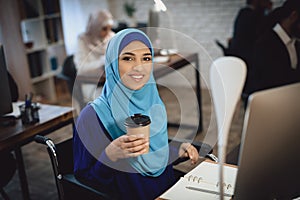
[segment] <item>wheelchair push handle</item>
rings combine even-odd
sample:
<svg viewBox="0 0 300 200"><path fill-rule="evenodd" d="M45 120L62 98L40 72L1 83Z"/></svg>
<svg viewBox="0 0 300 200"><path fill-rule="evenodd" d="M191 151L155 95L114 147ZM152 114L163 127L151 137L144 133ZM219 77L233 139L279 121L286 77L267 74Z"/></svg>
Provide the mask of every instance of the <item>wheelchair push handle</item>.
<svg viewBox="0 0 300 200"><path fill-rule="evenodd" d="M46 145L50 148L52 149L52 147L54 151L55 149L55 145L52 141L52 140L47 137L39 135L36 135L34 138L34 140L38 143Z"/></svg>
<svg viewBox="0 0 300 200"><path fill-rule="evenodd" d="M37 134L34 138L35 142L42 144L43 144L47 145L47 141L50 140L49 138L44 136L38 135Z"/></svg>
<svg viewBox="0 0 300 200"><path fill-rule="evenodd" d="M50 150L51 150L52 154L56 157L56 149L55 145L52 141L52 140L47 137L39 135L36 135L34 138L35 142L42 144L47 145Z"/></svg>

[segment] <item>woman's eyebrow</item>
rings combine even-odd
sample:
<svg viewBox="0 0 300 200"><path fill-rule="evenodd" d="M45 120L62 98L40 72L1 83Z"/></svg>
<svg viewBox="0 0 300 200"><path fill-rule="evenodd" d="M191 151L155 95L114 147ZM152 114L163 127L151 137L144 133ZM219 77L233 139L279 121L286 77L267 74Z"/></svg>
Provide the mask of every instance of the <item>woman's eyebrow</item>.
<svg viewBox="0 0 300 200"><path fill-rule="evenodd" d="M135 54L131 52L125 52L121 54L121 56L126 55L136 56L135 55ZM148 55L152 56L152 54L150 53L144 53L143 56L150 56Z"/></svg>
<svg viewBox="0 0 300 200"><path fill-rule="evenodd" d="M129 52L123 52L125 53L121 54L121 56L126 55L136 56L134 55L136 54Z"/></svg>

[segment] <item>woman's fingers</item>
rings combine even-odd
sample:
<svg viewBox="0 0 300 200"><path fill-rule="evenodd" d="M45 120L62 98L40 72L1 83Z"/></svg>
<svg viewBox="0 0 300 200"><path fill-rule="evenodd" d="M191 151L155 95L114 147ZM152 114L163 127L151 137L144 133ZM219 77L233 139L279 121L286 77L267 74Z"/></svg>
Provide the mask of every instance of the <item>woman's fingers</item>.
<svg viewBox="0 0 300 200"><path fill-rule="evenodd" d="M141 155L147 152L147 148L144 148L140 150L140 151L132 153L128 153L127 156L128 157L136 157Z"/></svg>
<svg viewBox="0 0 300 200"><path fill-rule="evenodd" d="M183 143L181 146L181 147L184 151L184 152L182 156L185 157L189 157L191 161L192 164L195 164L198 160L199 159L199 155L197 150L194 146L189 143Z"/></svg>
<svg viewBox="0 0 300 200"><path fill-rule="evenodd" d="M135 136L125 136L120 143L120 148L126 152L127 153L132 154L130 153L136 153L140 155L141 154L146 152L149 146L149 141L143 137ZM134 157L135 154L133 154Z"/></svg>
<svg viewBox="0 0 300 200"><path fill-rule="evenodd" d="M191 144L187 150L188 155L191 160L191 163L194 164L198 161L199 157L199 155L197 149L193 146Z"/></svg>

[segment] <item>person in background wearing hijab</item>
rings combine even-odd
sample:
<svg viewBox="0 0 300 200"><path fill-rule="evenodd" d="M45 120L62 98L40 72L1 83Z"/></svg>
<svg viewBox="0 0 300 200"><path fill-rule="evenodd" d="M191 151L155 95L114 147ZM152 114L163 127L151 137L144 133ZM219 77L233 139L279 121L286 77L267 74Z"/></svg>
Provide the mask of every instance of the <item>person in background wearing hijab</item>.
<svg viewBox="0 0 300 200"><path fill-rule="evenodd" d="M95 184L102 190L110 191L120 199L155 199L176 182L173 172L172 164L176 159L186 157L190 159L192 164L197 162L199 155L197 149L189 143L173 142L168 143L167 120L167 116L165 106L160 97L158 92L156 83L153 76L153 58L154 54L152 45L148 37L141 31L134 29L126 29L117 33L110 41L107 49L105 66L106 76L106 81L101 95L83 109L80 114L76 123L73 142L74 158L74 172L75 176L78 180ZM128 135L124 123L126 118L137 113L149 116L151 120L150 129L150 139L144 137L142 132L138 135ZM149 146L149 152L147 152Z"/></svg>
<svg viewBox="0 0 300 200"><path fill-rule="evenodd" d="M101 10L96 13L90 14L88 22L87 27L85 32L78 36L77 50L74 55L73 59L76 70L75 70L77 75L82 75L95 77L100 77L104 71L100 68L104 68L105 60L105 53L109 40L116 34L111 30L113 23L113 18L110 12L106 10ZM101 88L95 87L95 85L89 84L84 84L80 87L78 92L80 95L80 99L77 99L80 109L88 102L93 100L97 96L101 93Z"/></svg>
<svg viewBox="0 0 300 200"><path fill-rule="evenodd" d="M90 15L87 26L86 31L78 37L78 45L77 50L74 56L74 62L77 69L77 74L89 74L93 75L96 72L100 70L98 69L104 66L105 57L105 53L109 40L113 37L115 33L111 29L113 24L113 20L112 16L110 12L105 10L100 11Z"/></svg>

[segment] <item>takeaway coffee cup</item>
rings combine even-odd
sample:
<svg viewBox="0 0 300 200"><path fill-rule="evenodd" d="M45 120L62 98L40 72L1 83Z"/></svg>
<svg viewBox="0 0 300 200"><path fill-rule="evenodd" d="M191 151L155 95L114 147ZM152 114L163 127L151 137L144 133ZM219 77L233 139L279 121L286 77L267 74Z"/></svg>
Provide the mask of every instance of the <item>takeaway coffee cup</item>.
<svg viewBox="0 0 300 200"><path fill-rule="evenodd" d="M134 114L134 115L127 118L126 119L124 124L126 128L128 136L129 135L142 135L149 140L150 132L150 125L151 121L149 117L145 115L139 114ZM149 151L149 146L147 149L147 154Z"/></svg>

